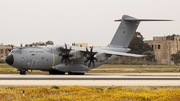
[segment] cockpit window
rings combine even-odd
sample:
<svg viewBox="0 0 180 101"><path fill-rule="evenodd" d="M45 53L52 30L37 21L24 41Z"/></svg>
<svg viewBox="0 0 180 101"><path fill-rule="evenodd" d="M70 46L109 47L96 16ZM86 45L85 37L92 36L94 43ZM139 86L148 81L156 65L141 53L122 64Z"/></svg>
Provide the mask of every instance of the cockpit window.
<svg viewBox="0 0 180 101"><path fill-rule="evenodd" d="M23 53L19 50L14 50L10 53L17 54L21 54Z"/></svg>

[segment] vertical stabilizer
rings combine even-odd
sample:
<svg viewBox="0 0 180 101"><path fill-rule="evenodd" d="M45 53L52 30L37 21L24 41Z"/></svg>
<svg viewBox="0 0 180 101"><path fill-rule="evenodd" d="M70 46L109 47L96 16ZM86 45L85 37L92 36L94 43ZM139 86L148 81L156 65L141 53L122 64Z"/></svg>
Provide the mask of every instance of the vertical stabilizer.
<svg viewBox="0 0 180 101"><path fill-rule="evenodd" d="M117 47L117 46L128 47L130 42L132 39L138 26L140 22L141 21L128 21L130 20L126 21L125 19L137 19L127 15L123 15L122 19L120 20L115 20L117 21L121 21L121 22L112 40L110 44L110 46Z"/></svg>
<svg viewBox="0 0 180 101"><path fill-rule="evenodd" d="M114 20L117 21L121 21L121 22L112 40L110 44L111 47L122 47L127 48L129 45L133 37L140 22L141 21L171 21L173 20L159 19L137 19L133 17L127 15L123 15L122 19L120 20Z"/></svg>

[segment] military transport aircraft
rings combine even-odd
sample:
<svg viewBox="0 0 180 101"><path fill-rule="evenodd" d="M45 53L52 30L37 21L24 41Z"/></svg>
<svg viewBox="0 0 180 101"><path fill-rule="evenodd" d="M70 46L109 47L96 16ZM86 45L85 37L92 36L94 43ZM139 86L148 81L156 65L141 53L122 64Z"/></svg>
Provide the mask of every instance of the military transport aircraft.
<svg viewBox="0 0 180 101"><path fill-rule="evenodd" d="M73 46L67 45L67 44L55 46L33 47L21 47L12 49L12 51L7 55L6 59L6 63L15 68L17 68L21 75L26 75L26 71L31 70L38 70L49 71L49 74L65 74L67 71L69 75L76 74L82 74L82 75L90 70L99 66L119 56L124 56L141 57L145 57L145 55L140 55L128 53L127 52L131 50L128 48L130 41L131 41L140 22L141 21L171 21L171 20L149 19L137 19L133 17L127 15L123 15L121 20L114 20L117 21L121 21L121 22L113 38L108 46L103 48L93 48L93 46L89 48Z"/></svg>

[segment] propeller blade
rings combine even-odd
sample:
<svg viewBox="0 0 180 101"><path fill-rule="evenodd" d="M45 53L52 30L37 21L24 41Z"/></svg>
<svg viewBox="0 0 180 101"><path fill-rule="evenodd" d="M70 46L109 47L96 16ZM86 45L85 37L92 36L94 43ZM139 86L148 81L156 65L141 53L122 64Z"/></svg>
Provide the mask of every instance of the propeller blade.
<svg viewBox="0 0 180 101"><path fill-rule="evenodd" d="M67 46L65 42L65 48L67 51Z"/></svg>
<svg viewBox="0 0 180 101"><path fill-rule="evenodd" d="M67 59L65 59L65 63L67 67Z"/></svg>
<svg viewBox="0 0 180 101"><path fill-rule="evenodd" d="M91 63L91 59L88 65L88 68L90 68Z"/></svg>
<svg viewBox="0 0 180 101"><path fill-rule="evenodd" d="M89 55L89 53L88 48L86 46L86 50Z"/></svg>
<svg viewBox="0 0 180 101"><path fill-rule="evenodd" d="M96 53L91 54L94 56Z"/></svg>
<svg viewBox="0 0 180 101"><path fill-rule="evenodd" d="M95 66L95 65L94 61L92 61L93 65L93 69Z"/></svg>
<svg viewBox="0 0 180 101"><path fill-rule="evenodd" d="M69 54L71 50L71 46L68 52L68 54Z"/></svg>
<svg viewBox="0 0 180 101"><path fill-rule="evenodd" d="M67 60L71 63L72 61L68 58Z"/></svg>
<svg viewBox="0 0 180 101"><path fill-rule="evenodd" d="M74 54L69 54L69 57L72 57L73 55Z"/></svg>
<svg viewBox="0 0 180 101"><path fill-rule="evenodd" d="M60 53L59 56L62 56L62 53Z"/></svg>
<svg viewBox="0 0 180 101"><path fill-rule="evenodd" d="M85 63L89 61L87 58L84 62Z"/></svg>
<svg viewBox="0 0 180 101"><path fill-rule="evenodd" d="M64 61L64 58L62 58L61 63Z"/></svg>
<svg viewBox="0 0 180 101"><path fill-rule="evenodd" d="M92 54L93 47L89 47L91 48L90 52L91 56L93 53Z"/></svg>
<svg viewBox="0 0 180 101"><path fill-rule="evenodd" d="M94 60L98 61L97 57L96 59L95 57Z"/></svg>

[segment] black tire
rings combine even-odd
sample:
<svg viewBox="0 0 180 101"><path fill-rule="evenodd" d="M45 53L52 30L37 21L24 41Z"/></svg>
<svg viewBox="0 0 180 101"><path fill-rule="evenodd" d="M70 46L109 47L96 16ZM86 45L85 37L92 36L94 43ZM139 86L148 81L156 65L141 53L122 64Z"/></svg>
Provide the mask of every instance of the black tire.
<svg viewBox="0 0 180 101"><path fill-rule="evenodd" d="M23 75L26 75L26 71L25 72L24 70Z"/></svg>
<svg viewBox="0 0 180 101"><path fill-rule="evenodd" d="M86 73L79 73L76 75L84 75Z"/></svg>
<svg viewBox="0 0 180 101"><path fill-rule="evenodd" d="M22 75L22 71L20 71L20 75Z"/></svg>
<svg viewBox="0 0 180 101"><path fill-rule="evenodd" d="M68 72L68 75L84 75L86 73L78 73Z"/></svg>
<svg viewBox="0 0 180 101"><path fill-rule="evenodd" d="M26 75L26 71L20 71L20 75Z"/></svg>
<svg viewBox="0 0 180 101"><path fill-rule="evenodd" d="M72 72L68 72L68 75L73 75L73 73Z"/></svg>
<svg viewBox="0 0 180 101"><path fill-rule="evenodd" d="M65 72L62 72L54 70L50 70L49 73L51 75L65 75Z"/></svg>

